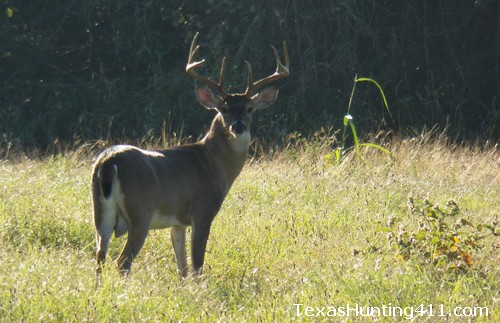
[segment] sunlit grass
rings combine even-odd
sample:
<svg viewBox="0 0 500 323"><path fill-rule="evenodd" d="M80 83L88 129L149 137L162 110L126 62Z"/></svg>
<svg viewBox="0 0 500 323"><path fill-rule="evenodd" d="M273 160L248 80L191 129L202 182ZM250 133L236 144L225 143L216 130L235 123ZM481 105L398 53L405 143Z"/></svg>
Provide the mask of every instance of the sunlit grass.
<svg viewBox="0 0 500 323"><path fill-rule="evenodd" d="M324 158L330 152L327 144L306 143L258 160L250 160L235 183L212 227L203 277L182 281L178 278L168 230L151 232L142 251L134 263L131 275L124 279L118 274L111 261L104 268L101 283L97 286L95 277L94 240L89 181L92 164L92 153L67 153L54 158L5 160L0 163L0 316L5 321L183 321L206 320L288 321L307 318L303 307L298 316L296 303L314 307L343 306L386 306L415 307L442 304L446 312L458 307L489 307L489 317L476 320L493 321L499 318L499 237L490 236L484 242L484 247L472 255L475 266L464 272L442 271L430 265L398 259L390 249L386 236L377 230L396 215L409 225L417 223L408 214L408 197L427 198L442 206L452 198L462 210L462 216L481 223L495 223L500 212L499 152L496 147L466 148L433 141L398 140L384 145L393 153L393 159L373 149L360 148L361 160L350 154L334 165ZM112 240L110 257L117 257L124 242L124 238ZM421 320L444 321L446 317L428 317L424 315ZM352 312L350 317L329 318L333 320L357 319ZM399 321L399 318L378 317L383 321Z"/></svg>

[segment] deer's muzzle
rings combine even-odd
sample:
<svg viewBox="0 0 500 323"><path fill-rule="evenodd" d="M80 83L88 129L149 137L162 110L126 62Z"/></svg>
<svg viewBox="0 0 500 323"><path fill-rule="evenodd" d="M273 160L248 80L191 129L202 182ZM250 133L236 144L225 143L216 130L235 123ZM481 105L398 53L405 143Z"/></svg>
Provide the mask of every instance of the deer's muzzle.
<svg viewBox="0 0 500 323"><path fill-rule="evenodd" d="M247 128L246 124L240 120L238 120L231 124L230 128L231 132L235 133L236 134L242 134Z"/></svg>

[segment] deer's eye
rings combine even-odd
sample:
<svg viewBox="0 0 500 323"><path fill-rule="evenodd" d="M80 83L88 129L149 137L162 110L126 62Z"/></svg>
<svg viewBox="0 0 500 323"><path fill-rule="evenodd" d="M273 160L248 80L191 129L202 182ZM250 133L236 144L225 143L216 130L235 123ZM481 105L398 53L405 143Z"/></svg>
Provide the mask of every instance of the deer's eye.
<svg viewBox="0 0 500 323"><path fill-rule="evenodd" d="M256 108L247 108L246 112L252 114L250 113L254 113L255 109Z"/></svg>
<svg viewBox="0 0 500 323"><path fill-rule="evenodd" d="M221 107L218 109L220 113L224 114L228 113L228 108L224 106L225 107Z"/></svg>

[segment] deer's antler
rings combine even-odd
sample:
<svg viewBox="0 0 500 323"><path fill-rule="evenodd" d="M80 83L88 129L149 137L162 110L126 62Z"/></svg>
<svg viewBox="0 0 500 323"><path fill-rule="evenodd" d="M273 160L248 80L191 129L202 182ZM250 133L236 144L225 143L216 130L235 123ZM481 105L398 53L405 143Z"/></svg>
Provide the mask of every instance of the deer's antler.
<svg viewBox="0 0 500 323"><path fill-rule="evenodd" d="M251 64L247 61L245 61L247 65L248 70L247 81L247 88L244 95L251 97L255 90L265 85L275 81L289 76L289 57L286 42L283 42L283 47L285 62L285 66L281 63L279 55L275 47L271 45L273 51L277 62L277 67L275 73L267 77L261 79L255 82L251 82L253 77Z"/></svg>
<svg viewBox="0 0 500 323"><path fill-rule="evenodd" d="M219 81L218 83L200 75L194 69L204 63L205 59L200 60L202 61L194 61L194 56L199 52L199 47L196 43L199 33L197 32L192 41L188 58L188 62L186 66L186 72L202 83L206 84L210 89L217 91L219 95L223 98L227 95L224 89L224 78L225 64L226 60L223 56L221 67Z"/></svg>
<svg viewBox="0 0 500 323"><path fill-rule="evenodd" d="M196 33L191 44L188 60L186 67L186 72L202 83L206 84L210 89L217 91L222 98L226 98L227 94L224 89L224 77L226 58L223 56L221 67L219 81L218 83L200 75L194 69L202 64L206 61L203 59L199 61L194 61L194 59L199 50L199 46L196 43L199 33ZM271 46L275 56L277 64L277 67L275 73L267 77L261 79L255 82L252 81L253 77L251 64L247 61L245 61L248 69L247 82L247 89L243 94L248 97L251 97L257 89L272 82L289 76L289 56L285 41L283 44L285 63L283 66L278 53L275 47Z"/></svg>

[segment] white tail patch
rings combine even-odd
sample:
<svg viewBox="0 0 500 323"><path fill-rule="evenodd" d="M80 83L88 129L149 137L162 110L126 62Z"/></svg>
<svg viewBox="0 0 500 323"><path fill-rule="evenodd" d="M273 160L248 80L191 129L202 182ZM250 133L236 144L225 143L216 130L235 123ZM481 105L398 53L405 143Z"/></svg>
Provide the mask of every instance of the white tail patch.
<svg viewBox="0 0 500 323"><path fill-rule="evenodd" d="M99 197L103 210L101 223L98 229L99 233L103 239L109 239L113 230L115 233L115 237L119 237L125 234L128 230L128 217L124 203L125 197L122 191L119 179L118 178L118 170L116 165L113 165L115 175L112 183L111 194L107 200L104 196Z"/></svg>
<svg viewBox="0 0 500 323"><path fill-rule="evenodd" d="M112 194L110 200L114 203L115 211L117 216L115 224L115 236L120 237L128 231L128 227L129 219L125 205L125 197L121 188L120 182L117 175L113 183L113 189Z"/></svg>

